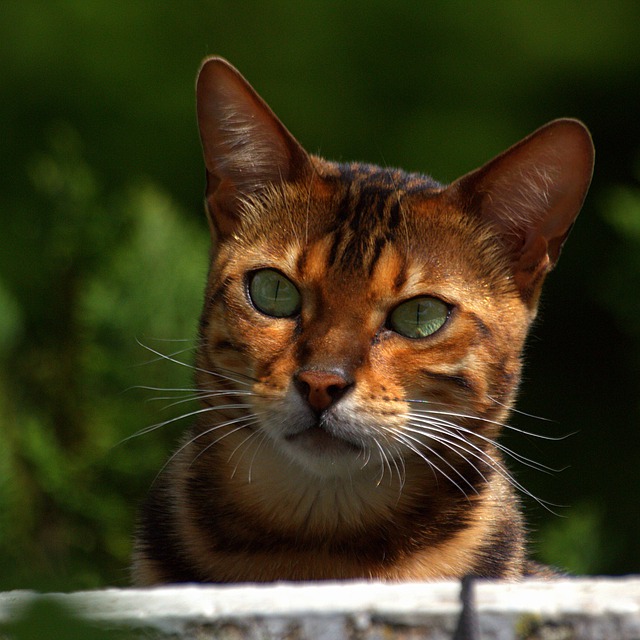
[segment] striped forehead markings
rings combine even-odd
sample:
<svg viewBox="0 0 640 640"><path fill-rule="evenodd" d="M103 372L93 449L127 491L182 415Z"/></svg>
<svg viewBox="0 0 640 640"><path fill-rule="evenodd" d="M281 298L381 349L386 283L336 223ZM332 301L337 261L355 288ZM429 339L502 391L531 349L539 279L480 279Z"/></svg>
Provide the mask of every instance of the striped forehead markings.
<svg viewBox="0 0 640 640"><path fill-rule="evenodd" d="M329 266L333 266L337 261L345 268L361 267L370 274L373 270L381 252L385 245L395 239L396 231L401 219L400 203L401 193L395 190L375 185L361 185L350 183L347 188L340 204L337 217L340 223L334 234L334 239L329 255Z"/></svg>
<svg viewBox="0 0 640 640"><path fill-rule="evenodd" d="M394 241L402 219L401 200L407 194L421 193L426 194L440 188L439 184L427 176L408 173L395 169L387 169L372 165L354 163L356 164L339 165L340 175L337 180L343 190L343 196L338 208L337 217L339 224L334 233L334 241L329 254L329 266L339 263L341 267L348 269L360 268L371 275L383 249L387 243Z"/></svg>
<svg viewBox="0 0 640 640"><path fill-rule="evenodd" d="M372 165L354 163L337 165L338 174L328 178L338 195L333 215L335 223L327 235L326 268L336 268L351 271L357 270L370 278L387 244L394 242L402 222L402 200L404 196L420 193L426 195L438 190L440 185L427 176L407 173L393 169L386 169ZM308 256L306 248L298 258L297 266L299 272L305 269Z"/></svg>

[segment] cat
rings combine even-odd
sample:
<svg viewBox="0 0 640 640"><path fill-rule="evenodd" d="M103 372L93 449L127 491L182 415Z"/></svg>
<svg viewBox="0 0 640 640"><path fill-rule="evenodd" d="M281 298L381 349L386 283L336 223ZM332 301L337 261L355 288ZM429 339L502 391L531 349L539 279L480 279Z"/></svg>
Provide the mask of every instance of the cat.
<svg viewBox="0 0 640 640"><path fill-rule="evenodd" d="M506 422L520 380L522 347L536 312L543 279L555 265L590 185L595 151L587 128L577 120L559 119L544 126L480 168L444 187L427 176L360 163L338 164L308 154L235 68L216 56L204 61L197 80L197 113L207 175L206 205L213 247L194 370L202 411L154 485L141 511L132 571L137 585L185 582L260 582L282 580L367 579L390 581L452 579L468 575L511 580L547 571L529 560L516 482L504 465L504 449L497 439Z"/></svg>

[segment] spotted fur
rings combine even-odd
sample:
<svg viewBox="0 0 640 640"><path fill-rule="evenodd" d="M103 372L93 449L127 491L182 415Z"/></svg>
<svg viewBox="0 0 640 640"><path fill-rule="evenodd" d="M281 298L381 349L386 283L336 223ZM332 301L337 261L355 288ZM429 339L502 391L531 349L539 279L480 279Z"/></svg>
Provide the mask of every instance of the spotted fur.
<svg viewBox="0 0 640 640"><path fill-rule="evenodd" d="M520 378L522 348L536 309L542 280L555 263L587 191L594 156L588 131L575 120L551 122L483 167L445 187L426 176L363 164L336 164L307 154L237 71L218 57L204 63L198 82L198 114L207 172L207 206L214 247L202 318L195 371L202 411L154 486L141 514L134 561L134 580L139 584L367 578L389 580L456 578L467 574L515 579L537 571L527 560L524 529L516 490L523 490L505 466L505 448L497 439L508 418ZM301 296L300 312L281 318L268 316L253 305L249 292L251 273L273 268L294 284ZM448 305L445 325L425 338L410 338L395 332L388 318L398 305L417 296L432 296Z"/></svg>

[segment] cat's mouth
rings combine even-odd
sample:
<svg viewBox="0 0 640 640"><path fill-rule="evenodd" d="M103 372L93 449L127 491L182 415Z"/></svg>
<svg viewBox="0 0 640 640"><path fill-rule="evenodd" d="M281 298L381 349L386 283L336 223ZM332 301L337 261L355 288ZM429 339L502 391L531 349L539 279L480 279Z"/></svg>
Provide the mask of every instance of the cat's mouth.
<svg viewBox="0 0 640 640"><path fill-rule="evenodd" d="M310 451L320 454L336 454L352 452L359 453L361 448L349 441L332 433L321 425L317 424L293 434L286 435L285 440Z"/></svg>

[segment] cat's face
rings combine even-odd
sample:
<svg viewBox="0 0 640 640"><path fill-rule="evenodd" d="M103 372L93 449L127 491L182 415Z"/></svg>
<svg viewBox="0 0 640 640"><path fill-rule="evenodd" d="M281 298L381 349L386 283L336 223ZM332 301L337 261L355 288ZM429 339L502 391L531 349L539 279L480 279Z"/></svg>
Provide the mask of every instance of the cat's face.
<svg viewBox="0 0 640 640"><path fill-rule="evenodd" d="M592 160L587 132L575 121L554 122L491 163L445 188L425 177L360 165L335 165L306 154L235 70L216 59L204 66L199 81L199 116L208 174L208 206L215 247L202 321L198 381L203 394L226 388L230 431L246 429L248 438L263 439L296 464L318 476L350 476L373 469L399 472L410 460L421 459L456 484L465 482L457 468L462 462L478 468L492 461L486 452L513 400L519 379L522 344L535 313L542 279L554 264L588 187Z"/></svg>
<svg viewBox="0 0 640 640"><path fill-rule="evenodd" d="M328 178L315 177L306 192L288 188L274 190L246 216L234 235L220 244L208 288L214 298L207 309L200 368L239 373L253 393L245 399L258 419L254 428L262 431L294 460L318 473L354 472L372 458L387 457L392 465L424 448L427 431L436 450L438 438L446 438L447 423L467 424L485 436L495 435L495 425L510 403L518 381L520 351L531 314L519 294L497 241L486 229L445 203L432 183L415 180L408 190L406 177L396 176L395 185L384 173L332 168ZM216 380L201 376L203 386L216 386Z"/></svg>

